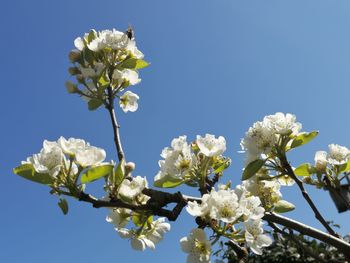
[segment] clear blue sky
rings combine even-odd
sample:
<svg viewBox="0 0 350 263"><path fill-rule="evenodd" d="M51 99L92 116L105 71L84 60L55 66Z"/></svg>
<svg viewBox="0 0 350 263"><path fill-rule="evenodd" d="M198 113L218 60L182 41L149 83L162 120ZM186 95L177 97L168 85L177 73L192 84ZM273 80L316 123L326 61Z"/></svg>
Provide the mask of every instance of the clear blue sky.
<svg viewBox="0 0 350 263"><path fill-rule="evenodd" d="M253 122L278 111L295 113L306 130L320 130L320 136L307 146L292 153L290 157L295 166L306 161L312 162L316 150L326 149L329 142L350 146L349 129L350 63L350 2L344 0L330 1L236 1L232 0L124 1L23 1L13 0L1 2L1 64L0 145L1 206L0 227L0 262L20 263L25 262L125 262L184 262L186 255L180 251L178 240L187 234L195 224L185 212L177 222L172 224L172 230L154 251L141 253L132 251L128 242L119 238L111 225L105 222L106 211L94 209L86 204L71 200L69 216L63 216L57 206L57 198L48 194L49 189L12 175L11 169L28 156L39 151L44 139L55 140L60 136L84 138L92 144L106 149L109 159L116 159L108 115L104 110L89 113L84 102L76 96L66 94L64 83L69 77L67 70L69 65L67 54L73 47L73 39L92 28L100 30L115 27L124 31L130 22L135 29L138 45L152 65L141 72L142 82L133 89L141 97L139 110L135 113L119 113L122 127L122 137L128 160L134 161L137 165L136 174L146 176L151 182L157 171L160 150L169 144L172 138L185 134L192 140L196 134L210 133L226 136L228 153L234 163L224 179L238 184L241 172L243 156L238 154L240 138ZM342 225L342 233L350 232L350 213L338 215L326 191L311 191L311 195L327 218ZM315 224L309 208L304 204L299 191L295 188L283 190L284 198L297 204L297 210L288 216L321 228L320 224ZM101 197L98 184L88 188Z"/></svg>

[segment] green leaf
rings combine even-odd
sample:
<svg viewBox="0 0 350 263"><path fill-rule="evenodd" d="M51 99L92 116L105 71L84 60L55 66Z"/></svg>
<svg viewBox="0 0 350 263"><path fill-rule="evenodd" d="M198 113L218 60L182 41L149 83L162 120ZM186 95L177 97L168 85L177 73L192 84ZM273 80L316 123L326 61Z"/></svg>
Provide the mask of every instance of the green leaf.
<svg viewBox="0 0 350 263"><path fill-rule="evenodd" d="M14 174L18 175L26 179L39 183L47 185L51 185L53 183L53 179L49 174L37 173L34 168L32 164L23 164L13 169Z"/></svg>
<svg viewBox="0 0 350 263"><path fill-rule="evenodd" d="M96 31L92 29L89 33L87 37L87 42L89 43L93 41L95 38L96 40L96 34L97 32Z"/></svg>
<svg viewBox="0 0 350 263"><path fill-rule="evenodd" d="M298 147L306 144L312 140L318 135L318 131L311 131L313 132L305 133L307 132L301 133L295 137L290 147L290 149Z"/></svg>
<svg viewBox="0 0 350 263"><path fill-rule="evenodd" d="M310 176L312 174L311 171L311 165L308 163L304 163L302 164L295 169L294 168L294 173L299 176Z"/></svg>
<svg viewBox="0 0 350 263"><path fill-rule="evenodd" d="M91 99L90 101L89 99L88 105L88 109L91 111L93 111L100 107L103 103L102 100L96 99Z"/></svg>
<svg viewBox="0 0 350 263"><path fill-rule="evenodd" d="M345 164L341 165L339 169L339 173L348 172L350 171L350 160Z"/></svg>
<svg viewBox="0 0 350 263"><path fill-rule="evenodd" d="M163 188L173 188L180 185L184 183L184 180L180 178L170 177L171 176L164 178L163 178L159 180L154 182L154 186L156 187Z"/></svg>
<svg viewBox="0 0 350 263"><path fill-rule="evenodd" d="M95 166L89 169L82 174L81 179L81 183L85 184L99 179L112 173L113 171L114 165L110 164L103 164L105 165L101 165Z"/></svg>
<svg viewBox="0 0 350 263"><path fill-rule="evenodd" d="M287 201L283 200L278 201L275 205L274 212L281 213L283 213L291 211L295 209L295 206L291 203Z"/></svg>
<svg viewBox="0 0 350 263"><path fill-rule="evenodd" d="M124 178L125 174L125 163L124 159L122 159L116 168L114 172L112 181L113 185L117 185L117 186L121 184Z"/></svg>
<svg viewBox="0 0 350 263"><path fill-rule="evenodd" d="M216 174L217 174L223 171L229 167L231 163L231 161L228 157L228 159L226 159L222 161L221 161L217 164L215 164L214 169L215 169L213 173Z"/></svg>
<svg viewBox="0 0 350 263"><path fill-rule="evenodd" d="M248 164L244 170L242 177L242 180L246 180L250 178L256 174L262 167L265 164L266 160L257 159Z"/></svg>
<svg viewBox="0 0 350 263"><path fill-rule="evenodd" d="M153 216L150 216L142 214L133 214L132 216L132 220L135 225L139 227L143 226L146 220L147 220L147 223L151 224L153 221Z"/></svg>
<svg viewBox="0 0 350 263"><path fill-rule="evenodd" d="M58 203L58 205L61 209L64 215L66 215L68 212L68 201L67 203L66 199L62 198L61 197Z"/></svg>
<svg viewBox="0 0 350 263"><path fill-rule="evenodd" d="M98 80L98 82L100 86L100 87L105 88L109 86L110 82L110 80L107 74L106 75L106 71L104 70Z"/></svg>
<svg viewBox="0 0 350 263"><path fill-rule="evenodd" d="M146 67L149 66L149 63L141 59L131 58L125 60L119 64L119 67L126 69L132 69L136 70L137 69L141 69Z"/></svg>

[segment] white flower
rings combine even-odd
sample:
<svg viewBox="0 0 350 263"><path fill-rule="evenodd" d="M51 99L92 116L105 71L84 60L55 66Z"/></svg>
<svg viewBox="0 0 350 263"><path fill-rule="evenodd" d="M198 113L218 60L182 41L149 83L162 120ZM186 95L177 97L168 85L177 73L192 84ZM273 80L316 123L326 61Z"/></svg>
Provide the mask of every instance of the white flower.
<svg viewBox="0 0 350 263"><path fill-rule="evenodd" d="M283 175L278 178L278 182L279 182L281 186L291 186L295 184L294 178L293 180L289 175L284 174L286 175Z"/></svg>
<svg viewBox="0 0 350 263"><path fill-rule="evenodd" d="M132 216L132 211L128 209L124 208L112 208L114 209L110 209L110 214L106 217L106 221L115 225L116 228L122 228L126 226L130 220L131 214Z"/></svg>
<svg viewBox="0 0 350 263"><path fill-rule="evenodd" d="M329 150L327 156L327 162L333 165L341 165L347 163L350 156L350 152L349 149L343 146L341 146L337 144L330 144L329 146Z"/></svg>
<svg viewBox="0 0 350 263"><path fill-rule="evenodd" d="M129 69L125 69L121 70L115 69L113 72L112 79L118 83L120 85L125 81L129 82L130 85L134 85L138 84L141 80L139 77L138 72L134 70Z"/></svg>
<svg viewBox="0 0 350 263"><path fill-rule="evenodd" d="M80 139L70 138L67 140L63 137L61 136L58 140L58 144L61 148L65 154L71 155L75 155L78 152L84 149L88 145L84 140Z"/></svg>
<svg viewBox="0 0 350 263"><path fill-rule="evenodd" d="M262 224L261 220L248 220L245 224L246 231L245 234L245 238L247 246L252 250L255 254L260 255L262 254L262 248L265 247L269 246L273 243L272 242L271 238L268 236L263 234L263 231Z"/></svg>
<svg viewBox="0 0 350 263"><path fill-rule="evenodd" d="M200 205L198 202L194 201L189 201L186 208L187 212L191 215L195 217L205 217L209 212L211 208L211 204L210 195L208 194L204 194L201 199Z"/></svg>
<svg viewBox="0 0 350 263"><path fill-rule="evenodd" d="M129 112L127 111L135 112L138 108L138 104L137 100L139 99L139 96L136 94L130 91L126 91L120 98L119 102L120 106L124 112Z"/></svg>
<svg viewBox="0 0 350 263"><path fill-rule="evenodd" d="M80 51L82 51L85 47L84 41L81 37L77 37L74 41L74 44L76 48Z"/></svg>
<svg viewBox="0 0 350 263"><path fill-rule="evenodd" d="M244 221L246 221L250 219L256 220L262 218L264 215L265 210L261 205L260 197L254 196L245 197L243 194L242 197L239 202L239 205L242 212L244 216Z"/></svg>
<svg viewBox="0 0 350 263"><path fill-rule="evenodd" d="M209 157L218 156L222 154L226 149L226 141L224 137L220 136L216 139L215 136L210 134L206 134L205 137L200 137L202 136L197 135L197 139L196 142L200 150L205 156Z"/></svg>
<svg viewBox="0 0 350 263"><path fill-rule="evenodd" d="M260 180L256 177L253 177L252 179L246 180L242 183L242 185L246 192L245 195L249 195L258 196L263 204L264 208L269 208L269 209L277 202L281 199L282 195L280 191L280 183L276 180Z"/></svg>
<svg viewBox="0 0 350 263"><path fill-rule="evenodd" d="M238 198L234 191L228 190L223 190L215 191L214 189L208 194L204 194L201 199L201 203L199 205L197 202L193 201L188 202L188 206L186 208L187 212L193 216L198 217L196 216L204 217L208 216L212 219L220 220L226 223L230 223L234 222L241 216L243 212L238 202Z"/></svg>
<svg viewBox="0 0 350 263"><path fill-rule="evenodd" d="M187 258L187 263L200 263L198 262L206 263L210 263L210 256L212 252L211 245L209 241L208 241L205 233L203 229L196 228L191 231L189 236L181 238L180 241L181 247L183 251L189 254Z"/></svg>
<svg viewBox="0 0 350 263"><path fill-rule="evenodd" d="M157 174L154 179L155 182L160 182L167 179L172 179L172 178L176 179L183 178L191 169L196 162L196 156L192 153L190 145L186 142L187 136L180 136L180 137L173 139L171 143L171 147L167 147L162 150L161 157L165 159L158 162L160 170Z"/></svg>
<svg viewBox="0 0 350 263"><path fill-rule="evenodd" d="M102 163L105 159L106 158L106 154L104 150L100 148L92 146L87 146L83 149L79 150L76 154L76 159L77 163L84 167L95 165Z"/></svg>
<svg viewBox="0 0 350 263"><path fill-rule="evenodd" d="M150 225L150 229L146 230L146 231L144 234L147 238L155 244L159 243L163 238L164 234L169 231L170 231L171 227L170 224L165 222L165 218L163 217L161 217L151 223Z"/></svg>
<svg viewBox="0 0 350 263"><path fill-rule="evenodd" d="M128 44L126 48L128 50L133 54L135 58L140 59L142 59L144 56L144 54L139 50L138 49L136 46L136 42L133 40L129 40Z"/></svg>
<svg viewBox="0 0 350 263"><path fill-rule="evenodd" d="M147 181L145 177L143 179L140 175L135 177L131 179L133 180L124 179L121 185L120 186L118 194L123 198L127 200L133 200L139 195L142 193L143 189L147 187L148 185Z"/></svg>
<svg viewBox="0 0 350 263"><path fill-rule="evenodd" d="M226 223L231 223L235 221L242 215L242 211L239 206L238 202L238 198L234 191L224 190L220 190L217 192L213 190L210 194L210 217L214 219L220 220Z"/></svg>
<svg viewBox="0 0 350 263"><path fill-rule="evenodd" d="M276 138L275 133L265 122L257 122L252 125L245 134L245 138L241 140L241 144L242 150L246 151L247 155L251 156L255 156L259 155L263 153L265 154L269 154L272 148L275 144L277 142Z"/></svg>
<svg viewBox="0 0 350 263"><path fill-rule="evenodd" d="M315 166L318 172L319 171L325 171L325 170L327 166L327 152L323 151L317 151L314 158L315 162Z"/></svg>
<svg viewBox="0 0 350 263"><path fill-rule="evenodd" d="M286 114L280 113L282 112L278 112L273 115L265 116L263 122L268 123L268 124L275 132L275 133L283 135L293 134L294 135L298 134L302 127L301 123L296 122L296 116L288 113Z"/></svg>
<svg viewBox="0 0 350 263"><path fill-rule="evenodd" d="M143 228L141 232L133 229L130 230L125 228L117 229L118 232L121 237L131 239L131 244L133 249L137 250L144 251L147 247L154 250L156 244L162 240L165 233L171 230L170 224L165 222L165 218L159 218L150 224L148 228Z"/></svg>
<svg viewBox="0 0 350 263"><path fill-rule="evenodd" d="M36 172L41 173L47 173L54 177L59 173L64 163L64 157L63 153L61 149L56 142L52 142L45 140L43 144L43 149L38 154L34 154L32 158L28 158L27 162L28 161L33 164L33 166Z"/></svg>
<svg viewBox="0 0 350 263"><path fill-rule="evenodd" d="M96 38L94 39L87 45L89 49L95 52L97 52L104 48L109 48L113 49L113 50L126 48L127 45L129 40L125 33L113 29L111 30L104 30L96 33Z"/></svg>

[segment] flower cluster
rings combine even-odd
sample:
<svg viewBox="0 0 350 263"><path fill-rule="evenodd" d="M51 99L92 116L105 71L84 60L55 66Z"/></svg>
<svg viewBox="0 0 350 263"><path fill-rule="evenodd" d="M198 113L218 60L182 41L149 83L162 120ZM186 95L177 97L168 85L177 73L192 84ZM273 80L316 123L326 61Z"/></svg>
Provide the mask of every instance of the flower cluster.
<svg viewBox="0 0 350 263"><path fill-rule="evenodd" d="M78 171L90 166L95 166L101 164L105 160L106 154L104 150L100 148L92 146L88 143L81 139L69 138L68 140L61 136L57 141L44 141L42 150L38 153L32 156L27 158L27 160L22 162L22 164L31 164L36 172L42 174L47 174L55 179L59 175L76 175Z"/></svg>
<svg viewBox="0 0 350 263"><path fill-rule="evenodd" d="M346 164L349 160L350 156L350 151L347 147L341 146L337 144L330 144L329 147L328 153L324 151L320 151L316 152L315 157L315 167L316 167L318 171L324 171L327 166L327 164L335 166L337 165L337 166Z"/></svg>
<svg viewBox="0 0 350 263"><path fill-rule="evenodd" d="M106 103L109 96L119 97L120 102L119 104L124 112L137 110L137 102L139 96L129 91L122 95L118 94L128 87L138 84L141 80L137 70L145 67L149 64L143 60L144 55L137 49L135 39L126 33L114 30L106 30L98 31L92 30L81 37L76 38L74 42L76 49L72 50L69 55L71 61L75 65L68 70L77 79L77 85L70 81L65 84L69 93L76 93L82 96L88 103L89 109L93 110ZM108 93L108 88L112 89ZM77 87L80 83L81 88Z"/></svg>
<svg viewBox="0 0 350 263"><path fill-rule="evenodd" d="M114 225L116 230L122 238L126 238L130 239L132 248L143 251L147 247L151 249L155 249L155 245L163 239L164 234L170 230L170 224L165 222L165 218L161 217L154 221L152 216L134 211L124 208L115 208L110 210L110 214L107 216L106 221ZM148 183L145 177L135 176L137 177L125 178L119 186L118 194L118 198L122 200L126 203L137 205L145 205L149 199L149 197L141 192L148 187ZM134 222L135 227L131 228L126 228L130 221Z"/></svg>
<svg viewBox="0 0 350 263"><path fill-rule="evenodd" d="M282 136L295 136L301 131L302 125L296 121L296 116L289 113L285 114L278 112L278 113L264 117L263 121L259 121L253 124L253 126L249 128L244 137L241 141L241 145L242 149L247 153L247 164L252 161L259 158L260 155L270 155L274 148L279 143Z"/></svg>
<svg viewBox="0 0 350 263"><path fill-rule="evenodd" d="M259 197L254 195L247 189L245 185L239 185L236 189L231 190L226 186L220 186L218 192L214 189L208 194L203 195L199 204L197 201L189 202L186 209L188 213L195 217L199 217L213 229L217 237L223 236L230 239L234 239L240 236L244 233L245 241L248 247L250 247L255 254L262 254L262 248L271 245L271 240L268 236L263 234L263 231L261 219L265 211ZM181 244L184 251L188 253L190 259L197 258L189 262L209 262L208 258L211 252L210 242L206 240L205 235L201 230L193 230L188 238L181 239ZM240 230L242 225L246 230Z"/></svg>
<svg viewBox="0 0 350 263"><path fill-rule="evenodd" d="M181 136L172 140L171 147L164 148L161 154L162 160L159 161L160 170L154 178L155 186L164 187L164 182L184 182L190 184L188 185L196 186L199 180L203 179L203 176L207 176L207 172L211 167L213 171L218 167L222 165L226 166L225 168L229 166L230 160L222 156L222 155L226 149L226 142L224 137L220 136L217 138L213 135L207 133L204 137L197 135L196 141L191 144L187 143L187 136ZM205 175L201 174L204 165L206 165L205 170Z"/></svg>

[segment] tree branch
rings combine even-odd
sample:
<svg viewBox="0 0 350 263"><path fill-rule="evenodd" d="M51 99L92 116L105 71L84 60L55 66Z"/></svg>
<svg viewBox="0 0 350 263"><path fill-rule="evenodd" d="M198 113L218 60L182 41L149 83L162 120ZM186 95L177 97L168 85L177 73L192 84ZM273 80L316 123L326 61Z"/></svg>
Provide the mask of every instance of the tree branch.
<svg viewBox="0 0 350 263"><path fill-rule="evenodd" d="M236 253L238 261L236 262L240 263L244 263L247 262L248 254L247 248L239 246L238 244L231 240L230 240L224 244L226 244L228 246Z"/></svg>
<svg viewBox="0 0 350 263"><path fill-rule="evenodd" d="M114 108L114 99L113 92L111 87L109 87L107 88L108 94L108 102L106 105L106 107L110 115L110 116L112 123L113 130L114 136L114 140L118 156L119 161L126 158L123 150L120 138L119 129L120 127L117 120Z"/></svg>
<svg viewBox="0 0 350 263"><path fill-rule="evenodd" d="M263 219L269 222L279 224L297 231L303 234L314 238L324 242L333 246L336 248L346 256L346 258L350 258L350 244L343 240L339 238L321 231L317 229L294 220L274 213L268 212L264 215Z"/></svg>
<svg viewBox="0 0 350 263"><path fill-rule="evenodd" d="M307 246L301 241L293 234L290 232L288 233L278 227L278 226L271 222L269 222L269 226L277 233L281 234L283 236L291 240L302 250L307 254L318 261L317 262L327 263L327 261L322 258L317 254L315 253Z"/></svg>
<svg viewBox="0 0 350 263"><path fill-rule="evenodd" d="M287 174L295 181L299 188L304 198L307 202L313 211L316 219L325 227L330 234L336 237L340 236L334 231L323 217L312 200L304 187L303 183L295 174L285 155L283 153L279 158L281 162L282 167L285 169Z"/></svg>

